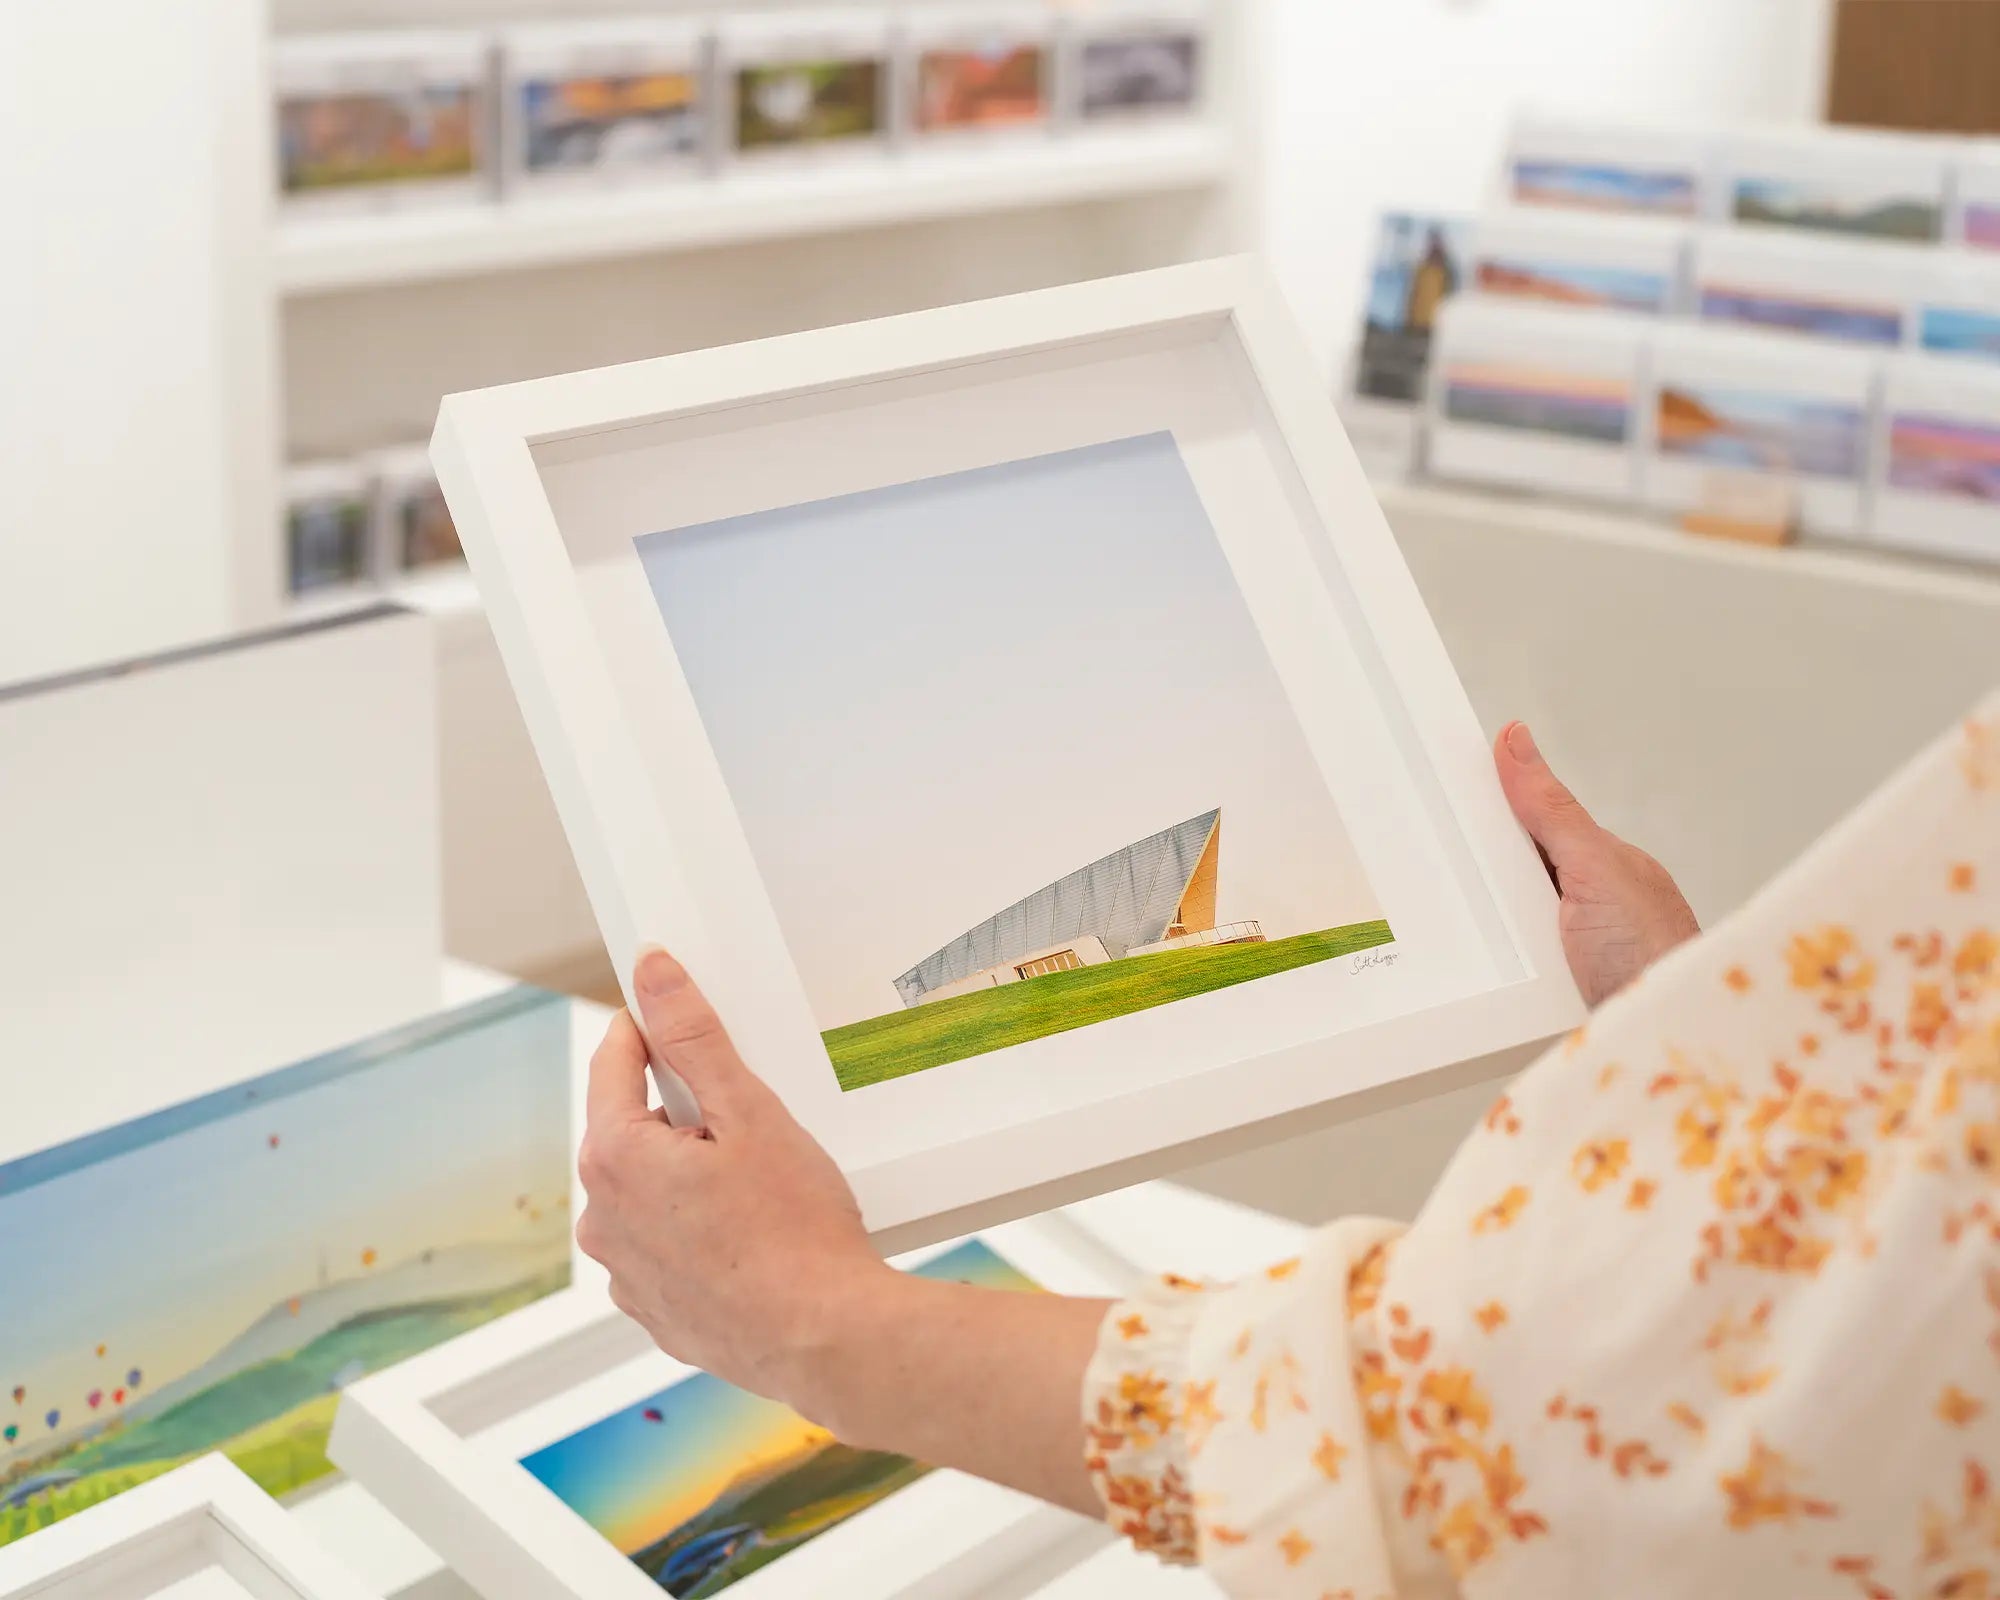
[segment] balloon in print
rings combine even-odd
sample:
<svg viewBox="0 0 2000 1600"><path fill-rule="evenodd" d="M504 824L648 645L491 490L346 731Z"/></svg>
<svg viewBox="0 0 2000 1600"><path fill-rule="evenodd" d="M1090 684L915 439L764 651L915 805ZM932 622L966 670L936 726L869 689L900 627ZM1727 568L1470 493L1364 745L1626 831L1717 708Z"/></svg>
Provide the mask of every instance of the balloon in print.
<svg viewBox="0 0 2000 1600"><path fill-rule="evenodd" d="M0 1437L10 1444L18 1438L20 1428L15 1424L8 1424L4 1429L0 1429Z"/></svg>
<svg viewBox="0 0 2000 1600"><path fill-rule="evenodd" d="M659 1423L664 1421L663 1414L658 1407L648 1407L643 1410L642 1415L645 1420L650 1423Z"/></svg>
<svg viewBox="0 0 2000 1600"><path fill-rule="evenodd" d="M93 1390L85 1397L89 1408L94 1411L100 1408L104 1397L102 1390Z"/></svg>
<svg viewBox="0 0 2000 1600"><path fill-rule="evenodd" d="M115 1404L122 1406L125 1400L127 1391L122 1386L113 1390L112 1399Z"/></svg>
<svg viewBox="0 0 2000 1600"><path fill-rule="evenodd" d="M59 1425L61 1417L60 1410L50 1410L45 1417L45 1422L48 1428L52 1431Z"/></svg>
<svg viewBox="0 0 2000 1600"><path fill-rule="evenodd" d="M126 1383L129 1388L135 1389L140 1385L142 1377L141 1370L135 1367L128 1372L126 1379Z"/></svg>
<svg viewBox="0 0 2000 1600"><path fill-rule="evenodd" d="M101 1343L96 1346L95 1353L97 1357L101 1359L105 1356L107 1349L107 1345Z"/></svg>
<svg viewBox="0 0 2000 1600"><path fill-rule="evenodd" d="M12 1398L17 1405L23 1402L27 1391L24 1386L15 1386L12 1391Z"/></svg>

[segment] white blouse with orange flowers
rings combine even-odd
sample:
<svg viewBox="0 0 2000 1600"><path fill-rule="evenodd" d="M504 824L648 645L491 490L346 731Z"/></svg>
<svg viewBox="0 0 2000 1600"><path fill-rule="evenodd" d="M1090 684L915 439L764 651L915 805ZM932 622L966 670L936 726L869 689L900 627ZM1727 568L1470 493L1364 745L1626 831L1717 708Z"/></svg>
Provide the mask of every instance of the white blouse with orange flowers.
<svg viewBox="0 0 2000 1600"><path fill-rule="evenodd" d="M1787 1600L2000 1600L2000 697L1993 699L1728 922L1668 958L1516 1081L1457 1155L1413 1226L1350 1219L1321 1231L1306 1254L1228 1288L1169 1282L1108 1314L1085 1390L1092 1470L1114 1525L1143 1549L1206 1566L1229 1594L1261 1600L1751 1596Z"/></svg>

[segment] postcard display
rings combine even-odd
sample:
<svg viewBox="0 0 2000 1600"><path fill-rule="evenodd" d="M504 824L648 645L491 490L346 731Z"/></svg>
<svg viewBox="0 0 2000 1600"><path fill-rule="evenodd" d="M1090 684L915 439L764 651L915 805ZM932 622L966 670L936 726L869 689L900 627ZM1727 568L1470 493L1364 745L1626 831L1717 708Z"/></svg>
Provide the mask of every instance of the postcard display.
<svg viewBox="0 0 2000 1600"><path fill-rule="evenodd" d="M2000 367L1914 354L1891 361L1877 421L1875 522L1880 539L1926 553L1992 561L2000 556L2000 410Z"/></svg>
<svg viewBox="0 0 2000 1600"><path fill-rule="evenodd" d="M224 1459L209 1455L157 1477L119 1498L98 1505L34 1538L0 1551L0 1600L166 1600L379 1600L292 1523L264 1494Z"/></svg>
<svg viewBox="0 0 2000 1600"><path fill-rule="evenodd" d="M352 1386L335 1423L332 1454L488 1600L640 1600L732 1590L746 1600L810 1600L841 1594L950 1600L982 1594L1028 1559L1064 1548L1080 1557L1104 1541L1102 1528L1012 1491L891 1456L850 1449L783 1408L672 1362L596 1289L577 1289ZM1107 1279L1057 1222L1035 1219L897 1258L903 1271L1001 1289L1115 1297L1126 1285Z"/></svg>
<svg viewBox="0 0 2000 1600"><path fill-rule="evenodd" d="M826 159L835 154L887 150L893 132L892 35L888 14L880 9L838 8L725 16L718 28L716 48L730 158L762 164Z"/></svg>
<svg viewBox="0 0 2000 1600"><path fill-rule="evenodd" d="M1494 787L1486 745L1275 292L1251 265L1218 262L447 398L433 454L617 970L655 939L686 959L743 1048L850 1175L872 1228L895 1249L1028 1211L1320 1119L1365 1088L1417 1096L1447 1070L1548 1037L1579 1011L1555 938L1548 881ZM686 1120L696 1109L667 1072L667 1104ZM1104 720L1108 702L1176 709Z"/></svg>
<svg viewBox="0 0 2000 1600"><path fill-rule="evenodd" d="M905 15L902 24L900 124L919 144L954 138L988 138L997 133L1047 134L1056 115L1057 39L1054 13L1037 0L1028 3L931 6Z"/></svg>
<svg viewBox="0 0 2000 1600"><path fill-rule="evenodd" d="M502 161L504 187L529 193L624 186L703 172L709 160L711 122L709 44L705 26L688 19L624 19L511 28L500 36Z"/></svg>
<svg viewBox="0 0 2000 1600"><path fill-rule="evenodd" d="M281 38L274 51L280 196L292 214L338 214L476 200L492 189L493 163L489 133L490 45L479 33L399 31Z"/></svg>

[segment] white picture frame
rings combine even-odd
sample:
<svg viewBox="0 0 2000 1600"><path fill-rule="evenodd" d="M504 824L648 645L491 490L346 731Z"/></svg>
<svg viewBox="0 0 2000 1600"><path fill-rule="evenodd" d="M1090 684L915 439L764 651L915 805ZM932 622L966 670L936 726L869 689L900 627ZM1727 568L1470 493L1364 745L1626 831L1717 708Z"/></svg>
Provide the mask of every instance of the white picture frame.
<svg viewBox="0 0 2000 1600"><path fill-rule="evenodd" d="M1883 357L1864 348L1729 327L1677 324L1660 329L1651 358L1649 449L1644 460L1644 499L1670 515L1701 511L1723 498L1722 486L1755 482L1790 495L1800 528L1816 535L1852 539L1863 533L1874 451L1876 390ZM1797 463L1785 469L1760 465L1759 457Z"/></svg>
<svg viewBox="0 0 2000 1600"><path fill-rule="evenodd" d="M1637 496L1639 456L1649 443L1646 372L1651 336L1660 319L1607 312L1589 315L1487 296L1461 295L1446 303L1439 316L1430 362L1428 465L1441 478L1621 503Z"/></svg>
<svg viewBox="0 0 2000 1600"><path fill-rule="evenodd" d="M615 966L626 984L643 941L663 941L687 962L752 1062L841 1163L885 1248L957 1233L1509 1066L1584 1014L1559 946L1552 885L1499 791L1488 749L1391 534L1275 288L1255 264L1228 259L446 398L432 452ZM1318 799L1329 793L1396 940L1380 957L1336 960L1038 1038L846 1094L669 637L635 543L647 534L1053 458L1164 439L1181 462L1308 748ZM656 1074L677 1117L695 1110L671 1074Z"/></svg>
<svg viewBox="0 0 2000 1600"><path fill-rule="evenodd" d="M718 159L762 170L810 169L824 163L882 158L896 146L896 36L888 10L867 6L834 6L773 11L749 11L722 16L715 35L716 98L719 118ZM873 127L833 137L820 132L789 140L775 136L748 142L744 103L748 73L831 61L873 64ZM806 107L791 107L804 116Z"/></svg>
<svg viewBox="0 0 2000 1600"><path fill-rule="evenodd" d="M1880 350L1903 347L1912 341L1919 303L1941 269L1941 252L1923 245L1849 240L1786 230L1720 227L1701 230L1693 246L1690 309L1693 319L1718 326L1741 327Z"/></svg>
<svg viewBox="0 0 2000 1600"><path fill-rule="evenodd" d="M523 1465L522 1458L688 1381L714 1382L668 1358L597 1289L581 1288L517 1313L346 1389L336 1418L331 1452L337 1463L441 1556L485 1600L658 1600L662 1587ZM849 1593L898 1600L975 1600L1023 1562L1071 1549L1079 1560L1109 1537L1101 1525L959 1472L939 1471L910 1483L732 1585L744 1600L808 1600ZM1050 1292L1115 1298L1124 1285L1106 1277L1090 1245L1074 1243L1061 1228L1038 1218L990 1230L977 1239ZM896 1262L912 1268L966 1241L951 1241Z"/></svg>
<svg viewBox="0 0 2000 1600"><path fill-rule="evenodd" d="M1989 139L1970 142L1964 146L1952 176L1953 199L1950 241L1965 250L1993 260L2000 251L2000 140Z"/></svg>
<svg viewBox="0 0 2000 1600"><path fill-rule="evenodd" d="M525 200L555 194L657 185L700 175L713 164L717 122L711 24L698 17L636 17L518 24L501 31L498 44L501 191L507 200ZM695 100L689 118L692 144L609 150L616 133L593 140L579 136L571 149L556 138L545 162L530 150L535 133L523 98L533 82L667 75L684 75L694 80Z"/></svg>
<svg viewBox="0 0 2000 1600"><path fill-rule="evenodd" d="M1091 0L1069 15L1062 68L1064 121L1086 131L1108 130L1204 116L1211 104L1215 46L1213 0ZM1130 61L1121 75L1092 59L1097 52L1113 48L1175 47L1190 42L1189 60ZM1184 97L1167 92L1175 75L1183 70L1193 78Z"/></svg>
<svg viewBox="0 0 2000 1600"><path fill-rule="evenodd" d="M1046 139L1055 131L1061 110L1061 70L1060 33L1056 13L1040 0L949 0L903 12L897 26L897 125L901 139L926 148L948 148L973 143ZM1038 90L1039 110L1033 115L987 122L931 114L926 108L928 59L935 53L990 52L1001 47L1039 52Z"/></svg>
<svg viewBox="0 0 2000 1600"><path fill-rule="evenodd" d="M1570 211L1581 216L1649 216L1693 224L1710 215L1715 203L1717 142L1712 135L1676 129L1603 122L1532 109L1519 115L1510 126L1507 149L1494 197L1498 204L1547 212Z"/></svg>
<svg viewBox="0 0 2000 1600"><path fill-rule="evenodd" d="M490 36L473 30L407 29L279 36L273 47L274 122L281 215L301 222L387 210L420 209L490 199L496 182L492 129L493 51ZM294 127L290 107L337 100L347 96L373 96L413 104L423 96L426 114L465 111L469 169L430 176L417 174L315 187L292 183L287 145L309 130L304 122Z"/></svg>
<svg viewBox="0 0 2000 1600"><path fill-rule="evenodd" d="M1692 227L1660 217L1582 214L1553 208L1511 207L1483 213L1472 227L1467 291L1481 295L1575 310L1612 311L1628 315L1668 316L1684 309Z"/></svg>
<svg viewBox="0 0 2000 1600"><path fill-rule="evenodd" d="M1808 130L1745 129L1724 139L1717 159L1718 193L1715 215L1717 221L1762 231L1931 245L1942 243L1947 233L1948 174L1954 152L1952 141L1934 136L1855 129L1816 128Z"/></svg>
<svg viewBox="0 0 2000 1600"><path fill-rule="evenodd" d="M1868 527L1873 539L1884 546L2000 567L2000 370L2000 366L1939 356L1907 355L1890 361L1875 421L1875 485Z"/></svg>
<svg viewBox="0 0 2000 1600"><path fill-rule="evenodd" d="M0 1600L146 1600L153 1596L197 1594L215 1600L376 1600L372 1593L295 1525L294 1521L225 1458L213 1454L187 1464L0 1550Z"/></svg>

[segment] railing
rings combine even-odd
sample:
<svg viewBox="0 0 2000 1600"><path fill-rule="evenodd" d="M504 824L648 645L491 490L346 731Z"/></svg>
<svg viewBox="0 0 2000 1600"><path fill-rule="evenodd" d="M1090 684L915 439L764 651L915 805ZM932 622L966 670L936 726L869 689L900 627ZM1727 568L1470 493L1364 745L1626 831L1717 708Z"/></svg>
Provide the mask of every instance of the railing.
<svg viewBox="0 0 2000 1600"><path fill-rule="evenodd" d="M1260 921L1248 920L1226 924L1204 931L1175 936L1149 944L1130 948L1127 952L1127 958L1185 948L1263 941L1264 937Z"/></svg>

